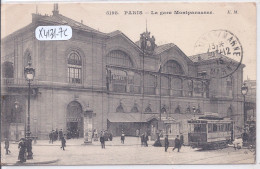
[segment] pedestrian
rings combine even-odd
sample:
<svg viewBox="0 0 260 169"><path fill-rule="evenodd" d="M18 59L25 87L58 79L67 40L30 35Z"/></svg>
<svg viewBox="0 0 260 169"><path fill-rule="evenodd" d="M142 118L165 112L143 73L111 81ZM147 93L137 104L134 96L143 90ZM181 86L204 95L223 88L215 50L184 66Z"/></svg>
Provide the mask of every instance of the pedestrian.
<svg viewBox="0 0 260 169"><path fill-rule="evenodd" d="M58 134L59 135L59 139L60 141L63 136L63 132L61 128Z"/></svg>
<svg viewBox="0 0 260 169"><path fill-rule="evenodd" d="M165 151L166 153L169 146L168 135L166 135L165 138Z"/></svg>
<svg viewBox="0 0 260 169"><path fill-rule="evenodd" d="M49 143L51 143L53 144L53 129L49 134L49 140L50 138Z"/></svg>
<svg viewBox="0 0 260 169"><path fill-rule="evenodd" d="M101 132L100 139L102 149L105 149L105 140L103 132Z"/></svg>
<svg viewBox="0 0 260 169"><path fill-rule="evenodd" d="M137 129L136 132L136 137L140 138L139 137L139 129Z"/></svg>
<svg viewBox="0 0 260 169"><path fill-rule="evenodd" d="M148 135L145 131L144 138L144 143L145 147L148 147L148 143L149 137L148 139Z"/></svg>
<svg viewBox="0 0 260 169"><path fill-rule="evenodd" d="M58 130L57 127L54 135L54 140L55 142L58 138Z"/></svg>
<svg viewBox="0 0 260 169"><path fill-rule="evenodd" d="M121 138L121 143L124 144L125 136L124 131L122 131Z"/></svg>
<svg viewBox="0 0 260 169"><path fill-rule="evenodd" d="M10 153L12 152L9 150L9 141L6 137L5 139L5 143L6 155L8 155Z"/></svg>
<svg viewBox="0 0 260 169"><path fill-rule="evenodd" d="M181 134L180 137L180 149L183 145L184 141L184 137L182 133L179 134Z"/></svg>
<svg viewBox="0 0 260 169"><path fill-rule="evenodd" d="M178 149L178 153L180 149L180 142L179 135L177 135L177 137L175 139L175 145L173 149L171 150L174 151L177 147Z"/></svg>
<svg viewBox="0 0 260 169"><path fill-rule="evenodd" d="M65 133L63 137L62 135L61 142L61 147L64 151L66 146Z"/></svg>
<svg viewBox="0 0 260 169"><path fill-rule="evenodd" d="M18 161L19 159L21 163L26 162L26 143L24 138L21 138L19 143L18 146L19 150Z"/></svg>
<svg viewBox="0 0 260 169"><path fill-rule="evenodd" d="M156 140L154 144L152 145L156 147L161 147L162 145L160 141L160 135L158 135Z"/></svg>
<svg viewBox="0 0 260 169"><path fill-rule="evenodd" d="M144 133L140 136L141 138L141 146L144 146Z"/></svg>

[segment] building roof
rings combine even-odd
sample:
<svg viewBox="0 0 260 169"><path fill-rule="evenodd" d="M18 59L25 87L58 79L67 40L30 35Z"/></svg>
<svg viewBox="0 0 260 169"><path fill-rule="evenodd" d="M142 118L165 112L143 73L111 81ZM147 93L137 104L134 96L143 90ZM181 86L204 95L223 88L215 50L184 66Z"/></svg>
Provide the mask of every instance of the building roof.
<svg viewBox="0 0 260 169"><path fill-rule="evenodd" d="M168 50L173 47L176 47L176 45L172 43L168 43L168 44L161 45L156 47L154 51L154 55L157 55L167 50Z"/></svg>
<svg viewBox="0 0 260 169"><path fill-rule="evenodd" d="M236 62L238 62L226 56L216 52L214 52L214 55L211 51L210 53L206 52L208 53L203 53L195 55L189 56L190 59L194 62L201 62L205 61L214 60L220 58L222 58L226 60L232 60Z"/></svg>
<svg viewBox="0 0 260 169"><path fill-rule="evenodd" d="M108 116L108 120L111 122L126 122L124 123L129 122L148 122L152 120L153 119L157 119L157 116L153 114L149 114L133 113L109 113Z"/></svg>
<svg viewBox="0 0 260 169"><path fill-rule="evenodd" d="M84 23L78 22L76 21L67 17L62 15L62 14L57 13L52 15L51 16L35 14L33 15L38 15L38 21L41 21L55 23L63 25L68 25L74 28L79 29L90 32L93 32L99 34L106 35L106 34L99 31L88 26L83 24Z"/></svg>

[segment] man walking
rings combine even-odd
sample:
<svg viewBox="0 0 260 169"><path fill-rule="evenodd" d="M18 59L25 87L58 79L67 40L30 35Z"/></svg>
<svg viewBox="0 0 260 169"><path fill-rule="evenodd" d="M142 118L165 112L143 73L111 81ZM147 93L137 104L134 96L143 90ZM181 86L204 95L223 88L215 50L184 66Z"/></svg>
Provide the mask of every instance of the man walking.
<svg viewBox="0 0 260 169"><path fill-rule="evenodd" d="M121 139L121 143L124 144L125 136L124 131L122 129Z"/></svg>
<svg viewBox="0 0 260 169"><path fill-rule="evenodd" d="M148 147L148 143L147 143L149 139L147 133L145 131L144 140L145 147Z"/></svg>
<svg viewBox="0 0 260 169"><path fill-rule="evenodd" d="M61 140L63 136L63 132L61 128L58 134L59 134L59 140Z"/></svg>
<svg viewBox="0 0 260 169"><path fill-rule="evenodd" d="M168 135L166 135L165 138L165 151L166 153L169 146Z"/></svg>
<svg viewBox="0 0 260 169"><path fill-rule="evenodd" d="M184 137L182 133L179 134L181 134L180 137L180 149L183 145L184 141Z"/></svg>
<svg viewBox="0 0 260 169"><path fill-rule="evenodd" d="M66 146L65 133L63 137L62 135L61 142L61 147L64 151Z"/></svg>
<svg viewBox="0 0 260 169"><path fill-rule="evenodd" d="M103 132L101 132L100 140L102 149L105 149L105 140Z"/></svg>
<svg viewBox="0 0 260 169"><path fill-rule="evenodd" d="M177 148L178 148L178 152L179 152L180 146L180 142L179 135L177 135L177 137L175 139L175 145L173 149L171 150L173 151Z"/></svg>
<svg viewBox="0 0 260 169"><path fill-rule="evenodd" d="M6 137L5 139L5 143L6 155L8 155L10 153L12 152L9 150L9 141Z"/></svg>

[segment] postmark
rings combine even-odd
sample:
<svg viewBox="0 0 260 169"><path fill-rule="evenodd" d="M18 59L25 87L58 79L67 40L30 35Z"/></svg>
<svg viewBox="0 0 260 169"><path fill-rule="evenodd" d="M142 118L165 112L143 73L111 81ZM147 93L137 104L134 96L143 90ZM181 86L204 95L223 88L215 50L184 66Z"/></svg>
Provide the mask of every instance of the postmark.
<svg viewBox="0 0 260 169"><path fill-rule="evenodd" d="M238 69L242 62L243 56L243 49L238 37L231 32L227 30L213 30L201 36L195 45L195 53L198 54L202 54L203 56L200 61L206 61L207 59L207 65L208 63L211 68L209 73L208 71L208 75L212 78L223 78L227 77L231 75Z"/></svg>

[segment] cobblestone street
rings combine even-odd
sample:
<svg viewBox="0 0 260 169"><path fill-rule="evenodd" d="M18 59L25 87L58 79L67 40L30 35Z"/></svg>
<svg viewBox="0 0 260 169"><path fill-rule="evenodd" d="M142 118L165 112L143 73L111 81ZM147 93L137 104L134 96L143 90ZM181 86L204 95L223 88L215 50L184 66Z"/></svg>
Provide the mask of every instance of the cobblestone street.
<svg viewBox="0 0 260 169"><path fill-rule="evenodd" d="M126 137L125 144L120 144L120 137L116 137L111 141L106 141L106 149L101 149L100 142L94 142L90 145L83 145L83 139L67 140L67 145L64 151L60 149L60 142L57 141L50 145L47 140L41 140L34 144L33 145L34 160L27 160L26 165L34 164L39 165L81 165L104 164L229 164L243 164L254 163L254 153L246 149L235 150L231 147L221 150L201 151L185 146L178 153L175 149L174 153L171 146L168 150L168 152L164 152L164 147L155 147L151 146L152 142L149 142L149 147L141 147L139 139L134 137ZM3 153L2 159L2 163L9 165L16 165L18 154L18 145L11 142L10 147L11 155L6 155ZM2 143L2 153L5 152L4 148Z"/></svg>

